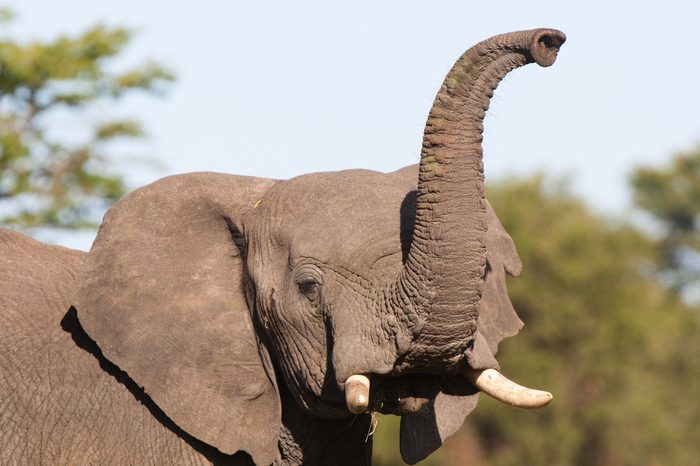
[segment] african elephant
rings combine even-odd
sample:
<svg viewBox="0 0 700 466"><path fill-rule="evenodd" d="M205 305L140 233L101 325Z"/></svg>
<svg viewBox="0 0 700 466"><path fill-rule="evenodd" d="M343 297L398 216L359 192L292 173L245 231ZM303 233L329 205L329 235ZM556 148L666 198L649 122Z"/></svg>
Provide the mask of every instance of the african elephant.
<svg viewBox="0 0 700 466"><path fill-rule="evenodd" d="M124 464L369 464L371 460L371 411L401 415L401 451L406 462L413 463L428 455L458 428L475 405L480 389L510 404L533 408L548 403L551 394L521 387L500 375L494 355L501 340L516 333L522 325L507 298L505 274L517 275L521 267L515 248L484 196L481 140L485 113L494 89L507 72L530 62L551 66L566 37L558 30L542 29L498 35L469 49L452 68L437 95L426 124L420 163L391 173L356 170L304 175L285 181L211 173L197 173L168 177L131 193L108 210L89 254L48 246L7 231L0 232L2 326L0 463Z"/></svg>

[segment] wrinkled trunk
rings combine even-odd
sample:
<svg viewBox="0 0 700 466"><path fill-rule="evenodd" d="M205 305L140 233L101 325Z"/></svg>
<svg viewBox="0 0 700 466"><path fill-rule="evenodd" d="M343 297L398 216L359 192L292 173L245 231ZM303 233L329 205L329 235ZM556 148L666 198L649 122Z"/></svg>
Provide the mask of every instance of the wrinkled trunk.
<svg viewBox="0 0 700 466"><path fill-rule="evenodd" d="M480 364L474 353L475 344L479 345L476 327L486 262L484 240L486 231L482 155L483 120L494 90L507 72L533 61L547 67L554 62L559 47L566 38L557 30L541 29L499 35L477 44L461 56L447 76L436 97L425 127L420 165L415 225L409 254L403 271L387 296L387 300L405 331L404 339L397 338L397 346L400 357L396 368L408 367L436 372L451 372L461 366L466 359L472 367Z"/></svg>

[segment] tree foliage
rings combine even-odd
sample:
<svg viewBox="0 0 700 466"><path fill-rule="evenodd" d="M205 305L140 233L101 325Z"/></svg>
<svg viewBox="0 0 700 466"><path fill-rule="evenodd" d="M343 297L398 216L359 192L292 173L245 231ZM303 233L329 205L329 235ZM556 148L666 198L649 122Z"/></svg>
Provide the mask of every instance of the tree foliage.
<svg viewBox="0 0 700 466"><path fill-rule="evenodd" d="M549 407L536 411L519 411L483 397L463 428L438 451L421 464L435 466L444 465L642 465L695 464L700 456L696 425L700 425L700 365L700 328L697 314L647 272L655 259L653 242L632 226L618 225L595 214L560 186L551 186L541 178L507 182L490 190L489 197L507 231L512 235L524 264L523 275L508 282L513 304L526 325L517 337L503 342L498 358L504 373L522 383L551 390L556 397ZM396 450L398 418L383 417L375 435L376 465L387 466L403 464Z"/></svg>
<svg viewBox="0 0 700 466"><path fill-rule="evenodd" d="M634 172L631 180L636 204L654 218L662 228L661 237L656 243L660 272L666 283L676 290L694 292L700 300L700 235L700 146L694 152L682 153L674 157L669 165L661 168L641 167Z"/></svg>
<svg viewBox="0 0 700 466"><path fill-rule="evenodd" d="M62 36L50 41L34 41L23 43L0 36L0 207L0 222L26 227L45 225L76 227L89 222L91 211L122 196L125 190L123 175L114 171L110 156L114 141L142 137L143 131L138 121L126 119L110 119L108 115L94 116L95 105L102 108L137 90L152 94L160 92L164 84L173 79L172 74L154 61L119 72L111 71L114 59L120 56L133 37L130 30L98 25L75 37ZM5 10L0 16L7 21L11 16Z"/></svg>

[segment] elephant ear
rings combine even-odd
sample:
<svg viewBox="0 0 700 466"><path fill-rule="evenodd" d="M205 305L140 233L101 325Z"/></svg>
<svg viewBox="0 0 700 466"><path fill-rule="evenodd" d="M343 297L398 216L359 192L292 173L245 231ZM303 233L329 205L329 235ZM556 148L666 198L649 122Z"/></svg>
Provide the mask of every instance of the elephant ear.
<svg viewBox="0 0 700 466"><path fill-rule="evenodd" d="M253 215L257 201L275 181L210 173L196 173L165 178L130 194L108 211L87 259L78 301L78 317L84 329L97 343L105 357L129 375L173 422L187 433L229 455L243 449L259 465L268 465L277 459L281 414L280 401L268 353L257 338L245 294L245 245L243 239L244 217Z"/></svg>
<svg viewBox="0 0 700 466"><path fill-rule="evenodd" d="M497 352L499 343L505 338L516 335L523 325L513 307L507 292L506 273L516 277L522 271L522 265L513 242L487 200L486 209L487 233L485 239L487 262L484 284L479 310L478 329L473 352L475 361L469 361L472 367L478 369L498 366L494 356ZM400 447L403 460L409 464L414 464L426 457L438 448L461 427L466 417L476 407L479 393L465 378L455 377L446 382L441 383L442 391L419 412L402 416Z"/></svg>
<svg viewBox="0 0 700 466"><path fill-rule="evenodd" d="M523 324L512 305L507 290L506 273L516 278L522 271L522 264L513 241L502 225L491 205L487 201L486 206L487 234L485 238L487 261L487 268L484 281L484 289L480 303L478 326L479 332L483 335L493 356L497 353L499 344L504 339L516 335L523 326Z"/></svg>

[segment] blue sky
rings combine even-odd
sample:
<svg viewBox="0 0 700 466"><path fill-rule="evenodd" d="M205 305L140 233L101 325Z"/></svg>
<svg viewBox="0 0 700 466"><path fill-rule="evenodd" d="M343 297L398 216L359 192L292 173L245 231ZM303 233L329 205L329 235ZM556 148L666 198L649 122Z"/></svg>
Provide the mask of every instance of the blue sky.
<svg viewBox="0 0 700 466"><path fill-rule="evenodd" d="M676 152L700 145L700 62L698 58L700 3L691 1L637 2L588 1L584 3L496 1L474 6L471 2L357 1L340 6L326 2L169 2L70 0L59 1L14 0L3 2L19 15L8 32L18 38L50 38L59 33L78 33L98 21L137 29L138 35L122 61L127 66L153 57L173 69L179 77L165 99L131 98L106 112L131 115L141 119L152 137L143 149L160 163L161 170L134 170L124 164L134 187L168 174L206 170L286 179L305 172L358 168L393 170L418 161L423 125L437 88L456 58L472 44L497 33L543 26L559 28L569 36L554 67L543 69L532 65L510 74L498 89L486 121L485 158L487 180L542 171L567 177L573 190L601 212L621 216L630 204L626 180L632 168L640 164L661 164ZM91 233L76 239L59 239L67 245L89 248Z"/></svg>

